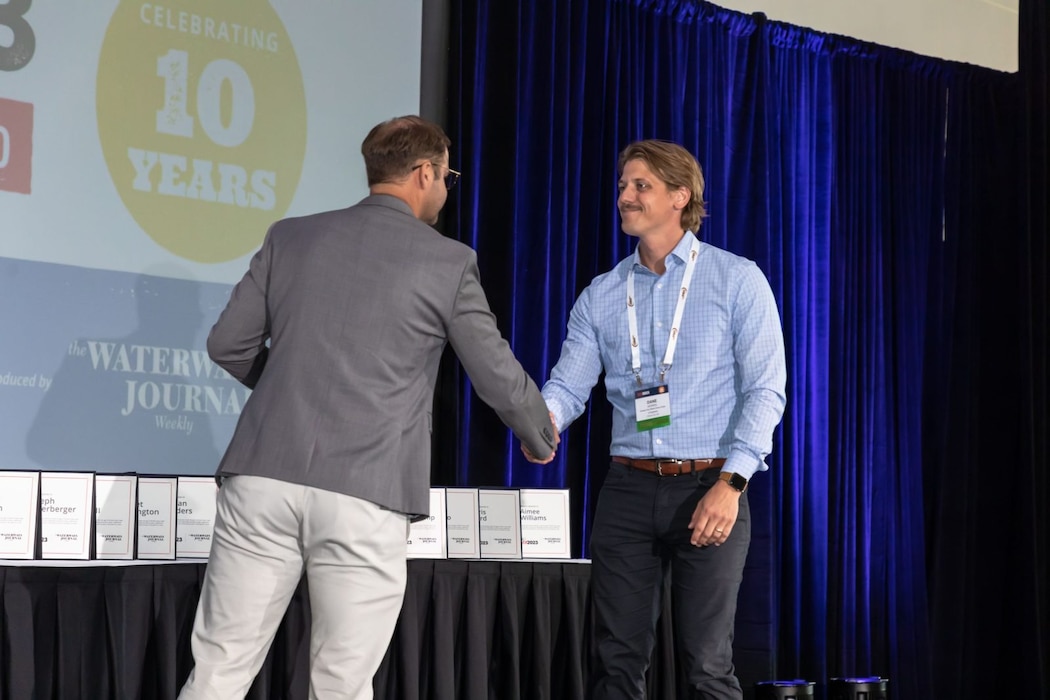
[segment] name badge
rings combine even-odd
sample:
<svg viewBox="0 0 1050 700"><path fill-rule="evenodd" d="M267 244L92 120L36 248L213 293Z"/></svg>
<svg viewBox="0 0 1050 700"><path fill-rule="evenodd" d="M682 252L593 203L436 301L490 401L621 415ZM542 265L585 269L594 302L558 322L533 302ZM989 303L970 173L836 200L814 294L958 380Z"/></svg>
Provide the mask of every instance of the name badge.
<svg viewBox="0 0 1050 700"><path fill-rule="evenodd" d="M637 430L640 432L670 425L670 403L668 387L664 384L653 387L641 389L635 392L635 403Z"/></svg>

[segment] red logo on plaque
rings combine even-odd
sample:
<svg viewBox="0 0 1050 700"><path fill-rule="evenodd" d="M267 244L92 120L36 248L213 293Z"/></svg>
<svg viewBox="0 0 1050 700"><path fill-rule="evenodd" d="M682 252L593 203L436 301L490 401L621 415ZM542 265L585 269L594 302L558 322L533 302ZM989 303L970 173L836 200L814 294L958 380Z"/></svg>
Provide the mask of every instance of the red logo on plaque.
<svg viewBox="0 0 1050 700"><path fill-rule="evenodd" d="M26 194L30 193L31 187L33 104L0 98L0 190Z"/></svg>

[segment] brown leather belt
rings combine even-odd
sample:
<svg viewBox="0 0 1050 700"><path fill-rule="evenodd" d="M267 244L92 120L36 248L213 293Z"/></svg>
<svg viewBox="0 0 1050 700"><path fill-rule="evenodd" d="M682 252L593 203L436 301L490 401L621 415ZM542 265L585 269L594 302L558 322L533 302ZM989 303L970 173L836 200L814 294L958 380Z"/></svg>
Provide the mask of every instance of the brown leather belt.
<svg viewBox="0 0 1050 700"><path fill-rule="evenodd" d="M683 460L673 459L637 459L620 456L613 456L612 461L637 469L653 473L659 476L675 476L697 472L713 468L721 468L725 463L725 458L690 459Z"/></svg>

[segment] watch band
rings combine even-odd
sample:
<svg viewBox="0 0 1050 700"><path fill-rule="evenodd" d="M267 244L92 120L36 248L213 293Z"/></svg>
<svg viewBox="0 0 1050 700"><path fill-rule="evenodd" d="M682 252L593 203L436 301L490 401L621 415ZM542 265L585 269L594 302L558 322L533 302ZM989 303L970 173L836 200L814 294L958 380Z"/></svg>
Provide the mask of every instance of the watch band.
<svg viewBox="0 0 1050 700"><path fill-rule="evenodd" d="M749 481L744 477L735 473L722 471L719 475L719 479L728 483L730 487L742 493L746 490Z"/></svg>

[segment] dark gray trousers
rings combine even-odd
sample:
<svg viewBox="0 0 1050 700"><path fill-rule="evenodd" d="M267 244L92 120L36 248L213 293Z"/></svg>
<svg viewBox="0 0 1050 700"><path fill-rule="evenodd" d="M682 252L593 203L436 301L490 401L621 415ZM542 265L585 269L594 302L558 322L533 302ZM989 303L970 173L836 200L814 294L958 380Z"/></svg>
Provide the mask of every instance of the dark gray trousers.
<svg viewBox="0 0 1050 700"><path fill-rule="evenodd" d="M699 500L718 479L718 469L674 477L662 477L613 462L600 492L591 534L592 580L597 666L591 682L591 700L645 700L645 674L651 659L666 576L670 574L675 645L674 659L688 683L688 697L707 700L740 700L743 694L732 663L732 645L737 597L751 536L750 513L746 494L742 495L738 520L725 544L703 548L691 546L689 521Z"/></svg>

